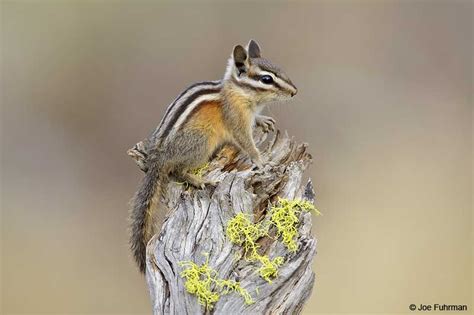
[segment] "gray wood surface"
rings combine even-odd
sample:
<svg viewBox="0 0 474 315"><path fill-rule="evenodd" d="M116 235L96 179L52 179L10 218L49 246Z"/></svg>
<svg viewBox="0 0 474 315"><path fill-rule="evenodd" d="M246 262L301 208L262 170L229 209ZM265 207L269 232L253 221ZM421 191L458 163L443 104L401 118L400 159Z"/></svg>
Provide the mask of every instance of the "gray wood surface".
<svg viewBox="0 0 474 315"><path fill-rule="evenodd" d="M285 262L279 269L279 275L271 284L262 279L257 272L259 263L236 258L236 253L242 253L242 248L231 243L226 237L226 223L240 212L253 214L255 221L263 219L270 204L280 198L315 200L311 179L303 185L303 173L311 161L306 144L297 143L286 135L279 132L268 134L257 129L253 135L261 152L265 167L259 170L252 169L251 163L245 156L236 152L231 148L225 148L210 164L204 176L217 182L217 186L198 190L175 183L170 183L162 201L168 212L160 232L148 243L146 279L148 284L154 314L298 314L311 293L315 279L311 266L316 250L316 241L311 234L311 213L303 212L300 219L298 245L298 250L291 254L280 241L268 237L260 240L261 252L267 253L272 258L283 255ZM226 278L240 281L243 288L247 289L255 300L254 304L246 305L242 297L235 293L223 295L210 311L199 304L196 296L187 293L180 272L184 269L177 263L190 260L200 264L207 260L203 253L209 253L209 265L217 271L220 278ZM138 144L128 152L143 171L147 155L147 141Z"/></svg>

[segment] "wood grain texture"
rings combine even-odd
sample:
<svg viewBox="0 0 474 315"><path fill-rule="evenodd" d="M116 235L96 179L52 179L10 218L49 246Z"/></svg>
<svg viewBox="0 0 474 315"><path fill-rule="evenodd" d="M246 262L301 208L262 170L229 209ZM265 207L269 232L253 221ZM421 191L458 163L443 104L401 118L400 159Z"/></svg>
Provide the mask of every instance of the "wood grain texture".
<svg viewBox="0 0 474 315"><path fill-rule="evenodd" d="M313 258L316 252L316 241L311 234L311 213L303 212L300 218L298 248L296 252L290 253L281 242L269 237L260 240L261 251L272 257L283 256L286 262L279 269L279 275L271 284L262 279L257 272L258 263L235 258L243 249L227 240L225 231L227 222L237 214L241 212L253 214L255 221L261 220L266 217L270 204L280 198L315 200L311 180L302 185L304 171L311 161L311 157L306 151L308 146L296 142L278 131L273 134L267 134L256 128L254 138L262 154L265 167L260 170L255 170L245 155L235 152L233 148L225 147L211 163L203 177L218 182L216 186L198 190L175 183L170 183L162 201L168 212L160 233L154 236L147 246L147 261L146 278L148 285L154 314L299 314L311 293L315 279L311 267ZM207 260L203 253L209 253L209 265L217 271L220 278L226 278L240 281L243 288L247 289L255 300L254 304L246 305L241 297L234 293L223 295L210 312L199 304L196 297L186 292L183 279L179 276L183 268L177 263L190 260L200 264ZM148 140L137 144L127 152L145 172Z"/></svg>

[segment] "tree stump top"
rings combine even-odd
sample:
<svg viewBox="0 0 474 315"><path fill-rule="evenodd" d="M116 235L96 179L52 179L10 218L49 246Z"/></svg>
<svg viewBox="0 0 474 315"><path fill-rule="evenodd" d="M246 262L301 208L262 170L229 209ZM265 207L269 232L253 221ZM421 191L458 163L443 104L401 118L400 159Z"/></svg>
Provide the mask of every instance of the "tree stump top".
<svg viewBox="0 0 474 315"><path fill-rule="evenodd" d="M216 186L198 190L179 183L169 183L162 201L168 212L160 232L148 243L146 278L149 288L154 314L295 314L300 313L304 303L311 293L315 278L310 266L316 251L316 241L311 234L311 212L302 212L299 219L297 244L299 249L291 253L273 234L258 241L259 251L268 255L270 259L280 256L284 257L284 264L278 268L278 276L269 283L260 277L257 271L258 262L250 262L243 258L243 248L230 242L226 234L227 222L240 213L248 213L256 223L268 219L270 205L276 202L276 198L314 200L314 192L311 180L302 185L304 171L311 161L306 144L297 143L285 133L267 134L256 128L254 138L260 150L265 165L263 169L254 169L248 158L229 147L225 147L209 164L203 172L203 177L218 182ZM180 274L184 268L178 263L185 261L192 261L200 265L207 260L220 278L240 281L240 285L250 293L255 303L248 305L240 295L233 293L221 296L210 311L199 304L197 297L187 292ZM145 171L148 142L137 143L129 152L141 169Z"/></svg>

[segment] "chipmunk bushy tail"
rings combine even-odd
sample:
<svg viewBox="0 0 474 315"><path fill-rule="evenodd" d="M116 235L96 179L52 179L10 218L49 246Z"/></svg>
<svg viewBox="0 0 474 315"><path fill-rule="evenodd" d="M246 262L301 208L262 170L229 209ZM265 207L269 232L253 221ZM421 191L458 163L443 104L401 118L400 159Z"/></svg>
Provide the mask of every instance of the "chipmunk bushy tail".
<svg viewBox="0 0 474 315"><path fill-rule="evenodd" d="M162 164L154 158L151 162L144 178L139 188L132 201L132 206L130 216L130 228L131 232L130 241L130 246L135 259L138 265L140 272L145 273L146 265L146 247L148 242L155 233L154 229L155 225L154 219L157 205L159 201L163 185L165 184L166 180L163 175L162 170Z"/></svg>

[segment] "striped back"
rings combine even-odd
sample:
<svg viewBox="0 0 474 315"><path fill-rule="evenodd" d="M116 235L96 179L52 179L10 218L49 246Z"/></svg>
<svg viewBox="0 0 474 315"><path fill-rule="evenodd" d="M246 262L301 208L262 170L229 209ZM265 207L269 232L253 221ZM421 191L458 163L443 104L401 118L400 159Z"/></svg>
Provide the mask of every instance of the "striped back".
<svg viewBox="0 0 474 315"><path fill-rule="evenodd" d="M190 86L179 95L168 107L159 125L152 134L152 143L158 145L169 136L172 136L186 120L188 116L199 104L205 101L213 101L219 99L222 86L222 81L219 80L215 81L208 81L196 83Z"/></svg>

